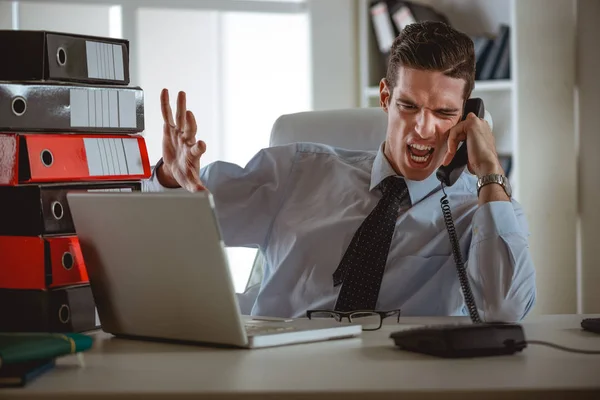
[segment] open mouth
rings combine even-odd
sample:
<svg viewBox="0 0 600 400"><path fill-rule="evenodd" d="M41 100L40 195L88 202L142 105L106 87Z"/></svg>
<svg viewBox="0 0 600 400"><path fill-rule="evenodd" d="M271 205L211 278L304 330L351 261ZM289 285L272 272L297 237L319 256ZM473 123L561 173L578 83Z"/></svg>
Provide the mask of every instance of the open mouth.
<svg viewBox="0 0 600 400"><path fill-rule="evenodd" d="M406 147L408 147L408 152L410 157L413 162L421 164L427 163L435 149L431 146L427 145L415 144L410 144Z"/></svg>

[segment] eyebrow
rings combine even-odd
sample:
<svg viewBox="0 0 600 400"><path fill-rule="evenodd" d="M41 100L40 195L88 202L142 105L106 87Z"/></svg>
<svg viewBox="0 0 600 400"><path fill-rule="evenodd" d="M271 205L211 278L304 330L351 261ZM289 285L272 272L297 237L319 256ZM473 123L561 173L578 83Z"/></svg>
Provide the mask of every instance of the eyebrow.
<svg viewBox="0 0 600 400"><path fill-rule="evenodd" d="M456 113L460 111L458 108L446 107L441 107L443 108L438 108L434 110L435 112L448 113ZM405 96L402 96L397 99L398 102L414 106L416 106L420 107L417 103Z"/></svg>

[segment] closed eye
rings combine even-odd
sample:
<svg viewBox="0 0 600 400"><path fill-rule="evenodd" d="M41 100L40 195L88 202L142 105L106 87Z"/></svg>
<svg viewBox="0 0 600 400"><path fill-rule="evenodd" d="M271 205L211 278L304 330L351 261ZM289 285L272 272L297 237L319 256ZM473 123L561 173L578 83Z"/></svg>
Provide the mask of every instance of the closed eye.
<svg viewBox="0 0 600 400"><path fill-rule="evenodd" d="M398 107L402 110L416 110L417 108L416 106L412 104L402 103L398 103Z"/></svg>
<svg viewBox="0 0 600 400"><path fill-rule="evenodd" d="M440 115L448 117L452 117L457 115L458 114L458 110L454 109L439 109L435 111Z"/></svg>

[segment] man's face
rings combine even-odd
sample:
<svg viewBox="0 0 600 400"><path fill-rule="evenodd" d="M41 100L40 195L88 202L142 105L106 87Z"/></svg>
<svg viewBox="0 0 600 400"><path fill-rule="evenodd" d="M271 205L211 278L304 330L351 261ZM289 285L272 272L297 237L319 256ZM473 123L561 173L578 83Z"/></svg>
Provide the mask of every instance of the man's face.
<svg viewBox="0 0 600 400"><path fill-rule="evenodd" d="M388 115L388 124L384 154L396 172L411 180L423 180L430 176L441 164L447 149L447 131L460 121L462 115L463 99L463 92L466 82L462 79L448 77L437 71L429 71L400 67L396 84L391 94L385 79L380 83L380 103Z"/></svg>

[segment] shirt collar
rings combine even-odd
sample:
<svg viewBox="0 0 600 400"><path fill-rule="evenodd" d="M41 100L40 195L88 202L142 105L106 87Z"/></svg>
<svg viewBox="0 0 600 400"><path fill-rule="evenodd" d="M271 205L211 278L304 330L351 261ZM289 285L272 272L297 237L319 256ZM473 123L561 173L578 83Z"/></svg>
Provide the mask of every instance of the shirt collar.
<svg viewBox="0 0 600 400"><path fill-rule="evenodd" d="M370 191L376 188L383 180L389 176L400 176L394 170L387 159L384 153L384 149L385 141L380 146L376 156L372 167L371 176ZM435 174L431 174L429 177L421 181L415 181L404 178L408 189L412 205L415 205L433 191L440 183Z"/></svg>

